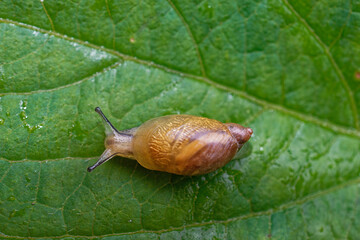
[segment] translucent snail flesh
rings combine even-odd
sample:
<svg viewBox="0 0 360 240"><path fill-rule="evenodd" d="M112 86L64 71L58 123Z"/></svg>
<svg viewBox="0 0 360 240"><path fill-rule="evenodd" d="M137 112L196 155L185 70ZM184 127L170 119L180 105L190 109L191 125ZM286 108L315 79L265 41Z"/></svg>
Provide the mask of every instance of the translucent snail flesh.
<svg viewBox="0 0 360 240"><path fill-rule="evenodd" d="M135 128L121 131L116 130L102 112L98 106L95 111L100 114L105 124L106 134L105 145L106 149L95 164L87 169L90 173L97 167L115 156L120 156L137 160L139 164L148 169L167 172L180 175L199 175L208 173L222 167L232 159L245 142L249 140L253 132L251 128L247 128L235 123L222 123L216 120L190 115L170 115L152 119Z"/></svg>

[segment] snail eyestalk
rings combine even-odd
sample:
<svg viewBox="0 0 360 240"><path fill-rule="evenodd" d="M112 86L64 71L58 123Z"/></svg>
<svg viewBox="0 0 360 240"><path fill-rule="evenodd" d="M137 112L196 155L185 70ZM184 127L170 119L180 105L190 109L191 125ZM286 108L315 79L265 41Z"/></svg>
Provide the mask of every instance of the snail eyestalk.
<svg viewBox="0 0 360 240"><path fill-rule="evenodd" d="M100 108L101 107L96 107L95 110L101 117L103 121L105 128L105 132L107 136L111 135L112 134L119 133L119 132L111 123L103 113Z"/></svg>
<svg viewBox="0 0 360 240"><path fill-rule="evenodd" d="M117 130L106 117L98 106L95 110L102 118L103 122L105 126L105 134L106 132L105 145L106 149L102 154L97 162L92 166L87 169L89 173L95 169L95 168L99 166L116 156L120 156L132 159L134 159L132 145L133 134L132 133L136 128L134 130L125 132Z"/></svg>
<svg viewBox="0 0 360 240"><path fill-rule="evenodd" d="M88 167L87 170L89 172L93 171L94 169L106 162L116 155L117 154L112 153L111 149L106 149L100 157L98 161L92 166Z"/></svg>

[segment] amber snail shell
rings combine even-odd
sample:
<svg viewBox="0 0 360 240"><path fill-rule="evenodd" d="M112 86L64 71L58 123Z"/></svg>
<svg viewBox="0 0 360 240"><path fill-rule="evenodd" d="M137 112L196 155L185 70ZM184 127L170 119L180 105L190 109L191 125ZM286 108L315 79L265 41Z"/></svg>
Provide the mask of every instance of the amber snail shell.
<svg viewBox="0 0 360 240"><path fill-rule="evenodd" d="M100 114L104 122L106 131L105 145L106 149L97 162L92 166L88 168L89 172L115 156L120 156L137 160L139 164L148 169L188 176L206 174L224 166L234 157L237 152L250 138L253 132L251 128L244 127L235 123L222 123L216 120L207 118L189 115L172 115L164 116L152 119L135 128L121 131L116 130L102 112L98 106L95 111Z"/></svg>

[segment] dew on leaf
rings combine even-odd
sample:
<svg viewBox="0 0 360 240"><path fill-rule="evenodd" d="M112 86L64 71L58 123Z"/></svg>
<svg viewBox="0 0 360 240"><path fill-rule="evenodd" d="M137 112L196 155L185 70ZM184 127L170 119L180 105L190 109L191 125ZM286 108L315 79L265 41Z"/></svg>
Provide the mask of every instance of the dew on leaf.
<svg viewBox="0 0 360 240"><path fill-rule="evenodd" d="M0 88L4 88L6 83L6 79L5 77L3 68L0 66Z"/></svg>
<svg viewBox="0 0 360 240"><path fill-rule="evenodd" d="M15 201L16 199L14 196L10 196L7 200L11 201Z"/></svg>
<svg viewBox="0 0 360 240"><path fill-rule="evenodd" d="M204 17L211 18L212 18L214 14L214 10L212 6L210 4L206 4L206 1L205 3L199 6L198 9L199 13L201 13Z"/></svg>
<svg viewBox="0 0 360 240"><path fill-rule="evenodd" d="M68 131L69 136L73 137L79 140L83 140L85 138L84 133L84 131L82 129L79 121L76 121L75 124L72 124L72 128Z"/></svg>
<svg viewBox="0 0 360 240"><path fill-rule="evenodd" d="M20 118L23 122L26 118L27 120L27 116L25 112L25 111L21 111L19 115Z"/></svg>
<svg viewBox="0 0 360 240"><path fill-rule="evenodd" d="M20 100L20 104L19 102L20 108L21 110L25 110L27 107L27 102L28 104L27 100Z"/></svg>
<svg viewBox="0 0 360 240"><path fill-rule="evenodd" d="M20 110L19 116L21 120L23 123L24 128L30 133L36 132L34 131L43 127L43 123L38 124L34 126L31 126L28 122L27 124L26 119L29 117L26 114L27 104L28 104L27 100L20 100L20 104L19 102L21 112Z"/></svg>
<svg viewBox="0 0 360 240"><path fill-rule="evenodd" d="M21 111L20 112L19 116L22 121L23 121L28 118L27 117L27 116L25 111L27 107L27 100L20 100L19 106Z"/></svg>
<svg viewBox="0 0 360 240"><path fill-rule="evenodd" d="M28 175L25 175L25 178L27 182L30 182L31 180L30 176L29 178Z"/></svg>
<svg viewBox="0 0 360 240"><path fill-rule="evenodd" d="M5 121L6 120L0 117L0 125L3 125Z"/></svg>
<svg viewBox="0 0 360 240"><path fill-rule="evenodd" d="M36 131L34 130L41 129L43 126L43 124L38 124L34 126L29 125L31 124L25 123L24 126L27 130L29 133L33 133Z"/></svg>
<svg viewBox="0 0 360 240"><path fill-rule="evenodd" d="M15 216L16 210L12 210L14 211L11 211L9 215L9 219L10 219Z"/></svg>
<svg viewBox="0 0 360 240"><path fill-rule="evenodd" d="M9 219L15 217L19 217L25 215L25 209L21 209L19 210L15 209L11 211L9 215Z"/></svg>

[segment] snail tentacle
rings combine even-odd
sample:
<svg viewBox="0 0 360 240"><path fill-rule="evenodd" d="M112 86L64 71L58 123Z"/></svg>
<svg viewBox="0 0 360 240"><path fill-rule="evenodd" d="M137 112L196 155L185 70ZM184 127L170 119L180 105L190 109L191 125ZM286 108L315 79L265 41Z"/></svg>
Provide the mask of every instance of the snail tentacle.
<svg viewBox="0 0 360 240"><path fill-rule="evenodd" d="M99 108L101 107L96 107L95 110L101 117L103 121L105 128L105 132L107 136L112 135L110 134L120 133L112 124L103 113L101 109Z"/></svg>
<svg viewBox="0 0 360 240"><path fill-rule="evenodd" d="M102 154L97 162L93 165L87 168L87 171L90 172L92 171L99 166L106 162L112 158L117 154L115 153L113 153L111 149L106 149Z"/></svg>

